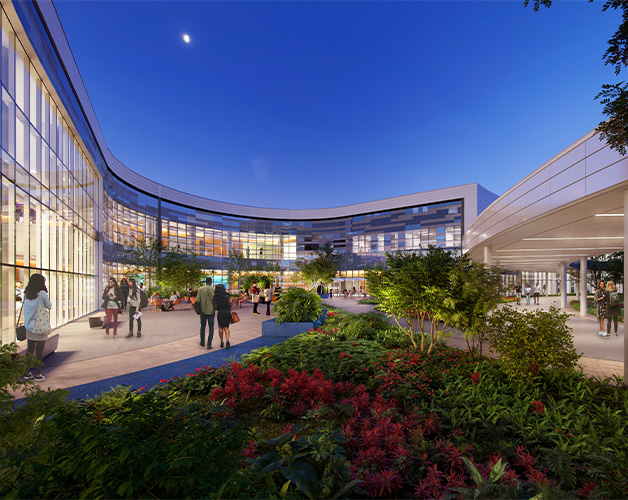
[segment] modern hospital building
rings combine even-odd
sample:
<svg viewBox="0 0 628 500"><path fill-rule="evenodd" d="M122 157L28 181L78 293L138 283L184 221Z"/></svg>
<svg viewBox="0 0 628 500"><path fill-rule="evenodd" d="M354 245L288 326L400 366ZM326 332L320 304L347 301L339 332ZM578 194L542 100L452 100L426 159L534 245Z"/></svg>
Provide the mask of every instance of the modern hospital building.
<svg viewBox="0 0 628 500"><path fill-rule="evenodd" d="M125 271L125 256L140 238L160 238L166 247L192 250L218 283L227 281L227 260L232 250L244 253L256 266L281 265L279 281L288 286L291 263L329 243L351 263L340 271L341 286L361 286L364 266L382 260L388 252L426 249L430 244L450 250L471 252L473 258L502 265L506 270L560 273L561 265L589 256L624 248L622 227L616 235L622 239L597 248L588 245L563 243L547 253L536 235L553 227L567 227L576 219L550 219L572 207L572 218L583 212L573 204L600 198L619 188L619 203L608 207L609 212L623 210L628 174L628 162L590 133L537 169L501 197L474 183L333 208L293 210L244 206L203 198L172 189L137 174L114 157L107 146L52 2L32 0L16 1L2 0L0 72L2 103L0 130L1 162L1 342L6 343L15 340L16 290L34 271L45 275L53 304L51 323L54 328L98 310L103 286L109 276L120 278ZM536 261L526 260L526 245L534 249L537 242ZM563 248L589 248L575 254Z"/></svg>

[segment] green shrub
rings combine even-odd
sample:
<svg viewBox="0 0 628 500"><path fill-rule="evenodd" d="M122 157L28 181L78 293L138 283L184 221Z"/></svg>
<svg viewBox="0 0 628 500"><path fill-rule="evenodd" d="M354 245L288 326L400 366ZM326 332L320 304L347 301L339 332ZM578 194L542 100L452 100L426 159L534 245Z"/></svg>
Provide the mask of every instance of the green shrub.
<svg viewBox="0 0 628 500"><path fill-rule="evenodd" d="M321 299L318 295L301 288L294 288L284 292L276 302L273 311L276 316L276 323L289 322L310 322L314 321L320 317L322 313Z"/></svg>
<svg viewBox="0 0 628 500"><path fill-rule="evenodd" d="M248 365L253 364L265 369L271 367L287 372L290 368L311 373L318 369L328 378L337 381L351 380L356 383L365 383L371 375L370 369L375 361L381 358L385 350L378 342L366 340L338 340L327 334L315 332L307 332L294 337L282 343L252 351L249 355L243 357L243 362Z"/></svg>
<svg viewBox="0 0 628 500"><path fill-rule="evenodd" d="M15 473L21 462L38 450L37 444L42 430L42 425L50 415L54 414L65 402L68 392L64 390L44 391L34 382L21 380L22 375L40 363L31 355L21 355L17 354L18 347L16 343L0 345L0 484ZM22 391L25 395L25 399L16 404L13 395L15 391Z"/></svg>
<svg viewBox="0 0 628 500"><path fill-rule="evenodd" d="M539 309L532 311L520 311L509 307L505 307L495 312L490 318L489 339L489 347L493 352L498 353L510 374L516 377L527 376L538 372L539 368L546 368L550 367L571 370L575 368L580 357L575 350L571 333L571 329L566 323L569 315L552 306L548 311Z"/></svg>
<svg viewBox="0 0 628 500"><path fill-rule="evenodd" d="M249 433L244 431L231 429L224 423L205 418L202 404L181 404L178 398L154 391L143 392L120 389L95 400L69 403L43 425L40 450L35 456L14 468L10 477L5 476L0 484L1 498L19 497L56 498L196 498L214 496L226 479L223 471L236 469L241 459L240 453Z"/></svg>

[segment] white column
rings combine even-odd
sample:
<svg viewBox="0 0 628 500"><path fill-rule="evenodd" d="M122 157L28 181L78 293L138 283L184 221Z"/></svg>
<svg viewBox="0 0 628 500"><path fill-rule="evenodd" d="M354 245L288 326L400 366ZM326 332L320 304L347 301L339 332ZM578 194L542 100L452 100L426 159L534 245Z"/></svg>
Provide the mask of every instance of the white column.
<svg viewBox="0 0 628 500"><path fill-rule="evenodd" d="M549 294L549 273L547 272L545 272L545 296L547 297Z"/></svg>
<svg viewBox="0 0 628 500"><path fill-rule="evenodd" d="M491 247L487 245L487 246L484 247L484 263L489 266L492 266L492 258Z"/></svg>
<svg viewBox="0 0 628 500"><path fill-rule="evenodd" d="M587 316L587 295L586 291L587 277L587 257L581 257L580 262L580 281L579 285L580 305L580 316Z"/></svg>
<svg viewBox="0 0 628 500"><path fill-rule="evenodd" d="M624 256L628 255L628 247L626 235L628 235L628 190L624 192L624 230L623 234L624 238ZM628 342L626 339L626 321L625 319L623 325L624 341L624 384L626 384L628 380ZM625 282L626 276L628 276L628 263L624 257L624 284ZM624 300L625 298L625 292L626 288L624 285Z"/></svg>
<svg viewBox="0 0 628 500"><path fill-rule="evenodd" d="M560 279L561 289L560 287L561 295L561 308L565 309L567 306L567 282L566 263L560 263Z"/></svg>

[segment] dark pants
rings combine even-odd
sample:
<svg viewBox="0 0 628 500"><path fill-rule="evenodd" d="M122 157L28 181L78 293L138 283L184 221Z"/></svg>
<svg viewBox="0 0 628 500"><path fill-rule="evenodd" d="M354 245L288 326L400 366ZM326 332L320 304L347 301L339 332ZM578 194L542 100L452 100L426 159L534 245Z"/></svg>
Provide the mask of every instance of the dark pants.
<svg viewBox="0 0 628 500"><path fill-rule="evenodd" d="M43 359L43 353L45 345L45 341L37 341L28 339L27 344L27 352L32 355L34 353L37 360L42 361ZM40 375L40 366L36 366L36 375Z"/></svg>
<svg viewBox="0 0 628 500"><path fill-rule="evenodd" d="M207 345L211 346L213 340L214 328L214 323L215 315L206 315L202 313L200 315L200 340L202 345L205 345L205 330L206 324L208 324L209 330L207 340Z"/></svg>
<svg viewBox="0 0 628 500"><path fill-rule="evenodd" d="M254 314L258 312L257 310L258 308L258 304L260 303L256 302L253 302L253 312Z"/></svg>
<svg viewBox="0 0 628 500"><path fill-rule="evenodd" d="M271 315L270 314L271 301L267 301L269 302L266 302L267 308L267 312L266 310L267 315Z"/></svg>
<svg viewBox="0 0 628 500"><path fill-rule="evenodd" d="M134 320L133 316L136 312L136 307L132 306L129 306L129 333L133 333L133 328ZM137 331L141 333L141 317L137 319Z"/></svg>
<svg viewBox="0 0 628 500"><path fill-rule="evenodd" d="M613 321L614 327L614 332L617 333L618 331L618 316L614 316L610 318L607 318L607 333L610 334L611 332L611 321Z"/></svg>

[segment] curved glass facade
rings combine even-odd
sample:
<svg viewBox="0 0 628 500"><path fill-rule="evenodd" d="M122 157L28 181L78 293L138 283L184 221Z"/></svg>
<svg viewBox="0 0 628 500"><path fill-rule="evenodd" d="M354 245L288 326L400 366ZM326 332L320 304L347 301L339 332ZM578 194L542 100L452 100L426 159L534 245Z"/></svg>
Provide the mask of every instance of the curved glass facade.
<svg viewBox="0 0 628 500"><path fill-rule="evenodd" d="M346 257L337 286L360 285L364 266L383 260L387 252L424 249L431 245L460 250L466 210L470 221L496 197L477 185L471 185L386 200L333 209L299 211L259 209L196 198L199 206L194 206L194 197L158 186L122 166L109 153L86 96L52 4L48 2L22 1L2 5L0 71L2 101L0 129L2 218L0 227L1 307L1 339L4 344L14 340L22 290L32 273L42 273L47 279L53 306L51 320L53 328L97 310L104 280L111 275L119 278L126 272L124 259L140 238L160 238L166 247L192 250L202 261L204 269L219 282L226 282L227 260L231 251L242 252L254 266L280 265L280 283L291 285L291 263L328 243ZM163 196L154 193L163 191L170 194Z"/></svg>
<svg viewBox="0 0 628 500"><path fill-rule="evenodd" d="M1 22L2 45L0 54L2 103L0 128L1 162L1 176L0 194L2 201L1 230L1 337L3 343L13 341L16 317L19 313L22 290L32 273L41 273L46 277L50 296L54 298L50 319L54 327L93 311L96 267L96 246L99 180L84 149L69 126L49 81L34 65L22 41L16 38L16 30L3 8Z"/></svg>

